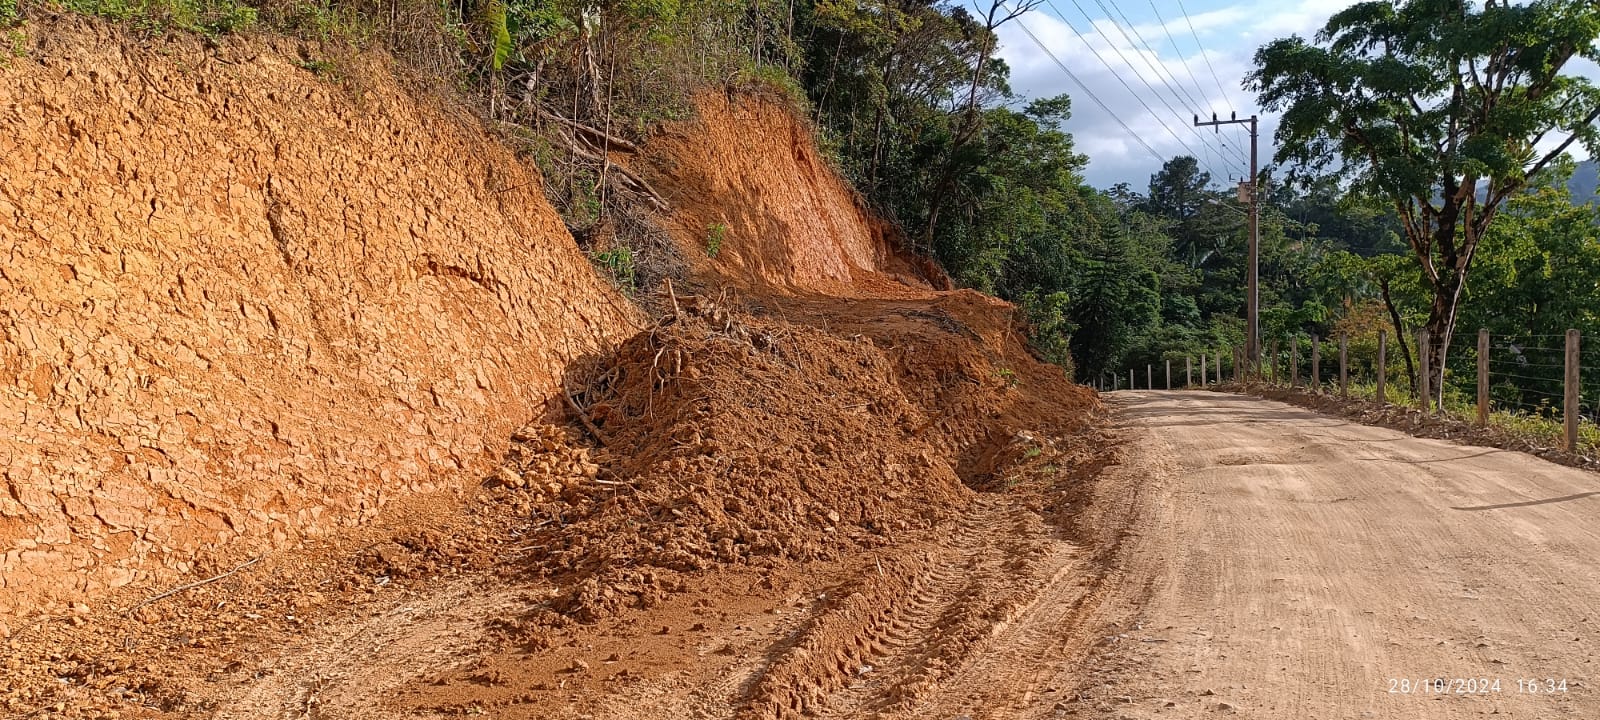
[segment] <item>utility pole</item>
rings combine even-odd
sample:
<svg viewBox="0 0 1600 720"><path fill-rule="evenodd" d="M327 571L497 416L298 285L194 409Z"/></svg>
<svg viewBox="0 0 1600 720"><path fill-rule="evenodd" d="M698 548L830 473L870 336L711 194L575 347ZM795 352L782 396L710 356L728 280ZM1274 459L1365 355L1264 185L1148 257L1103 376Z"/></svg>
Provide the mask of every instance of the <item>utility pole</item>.
<svg viewBox="0 0 1600 720"><path fill-rule="evenodd" d="M1257 183L1258 173L1258 118L1255 114L1246 119L1239 119L1234 112L1228 120L1220 120L1214 112L1212 121L1202 122L1197 114L1193 117L1195 127L1215 127L1232 124L1248 124L1251 143L1249 179L1240 183L1241 194L1248 204L1248 227L1249 231L1247 273L1247 326L1246 353L1250 368L1259 367L1260 349L1258 262L1259 258L1259 188Z"/></svg>

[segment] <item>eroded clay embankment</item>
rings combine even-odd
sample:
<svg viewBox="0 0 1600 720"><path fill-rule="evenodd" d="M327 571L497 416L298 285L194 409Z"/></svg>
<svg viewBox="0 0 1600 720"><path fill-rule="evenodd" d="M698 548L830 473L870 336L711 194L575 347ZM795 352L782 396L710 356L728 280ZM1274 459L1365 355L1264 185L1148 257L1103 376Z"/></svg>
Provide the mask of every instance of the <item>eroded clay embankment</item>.
<svg viewBox="0 0 1600 720"><path fill-rule="evenodd" d="M908 254L821 159L807 128L782 106L748 96L702 95L696 118L658 129L640 157L614 158L647 176L674 209L662 219L693 272L660 306L676 309L648 325L593 272L540 194L539 180L472 121L414 99L377 63L348 65L334 83L303 69L303 49L242 40L138 48L102 30L53 24L0 78L0 351L1 475L0 541L6 544L0 611L183 569L213 548L239 559L372 516L386 500L491 474L462 514L394 511L350 539L400 518L403 536L295 551L127 615L103 606L12 634L6 707L161 707L171 716L260 717L285 713L341 717L484 710L543 717L574 702L630 707L595 717L686 717L703 713L638 711L635 691L713 709L709 717L912 707L1038 597L1065 608L1056 586L1075 556L1047 522L1095 441L1083 436L1098 401L1027 350L1010 305L971 291L943 292L940 273ZM755 635L730 598L752 612L791 593L819 600L793 637ZM559 384L569 385L589 427L527 426ZM371 611L411 593L458 615L434 626ZM372 619L372 647L401 648L383 663L354 651L338 614ZM689 640L723 621L750 634L707 655ZM470 571L485 601L461 609L440 575ZM702 693L670 676L709 664L732 694ZM333 641L317 654L294 655L308 621ZM591 638L665 652L625 659ZM716 258L705 247L711 227L724 228ZM861 686L863 663L884 669Z"/></svg>
<svg viewBox="0 0 1600 720"><path fill-rule="evenodd" d="M696 94L694 118L657 127L650 136L641 170L674 206L667 227L698 275L763 294L822 294L835 297L931 296L930 289L950 290L950 279L931 262L904 250L897 228L868 209L858 194L830 167L816 145L814 132L783 100L758 94L708 90ZM720 240L715 257L708 257L708 240L715 234Z"/></svg>
<svg viewBox="0 0 1600 720"><path fill-rule="evenodd" d="M593 271L542 196L539 178L475 124L403 90L380 59L353 60L335 83L307 70L290 42L226 39L215 49L185 38L142 46L99 24L62 22L32 33L27 55L0 69L0 408L0 614L91 595L101 588L188 570L201 551L222 546L238 557L288 545L301 536L363 521L394 496L441 488L464 473L479 478L494 467L512 430L540 413L569 359L613 344L640 327L636 313Z"/></svg>

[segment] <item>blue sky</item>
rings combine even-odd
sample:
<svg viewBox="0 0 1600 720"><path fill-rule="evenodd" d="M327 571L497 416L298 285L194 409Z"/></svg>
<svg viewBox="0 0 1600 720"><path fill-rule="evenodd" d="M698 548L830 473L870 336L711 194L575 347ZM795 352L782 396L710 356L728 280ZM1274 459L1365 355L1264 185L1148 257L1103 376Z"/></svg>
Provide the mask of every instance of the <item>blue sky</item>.
<svg viewBox="0 0 1600 720"><path fill-rule="evenodd" d="M1310 37L1333 14L1356 0L1048 0L1037 9L1000 29L1000 55L1010 64L1012 89L1031 98L1067 93L1073 98L1073 116L1067 125L1080 151L1091 159L1085 176L1091 185L1104 188L1125 181L1142 191L1161 163L1150 151L1164 158L1186 153L1197 156L1219 186L1245 176L1249 141L1242 130L1229 128L1220 133L1192 127L1192 114L1260 114L1252 94L1240 88L1256 49L1274 39L1294 34ZM1026 33L1030 31L1110 109L1102 110ZM1275 118L1261 113L1261 163L1270 163ZM1587 61L1575 69L1593 78L1600 73Z"/></svg>

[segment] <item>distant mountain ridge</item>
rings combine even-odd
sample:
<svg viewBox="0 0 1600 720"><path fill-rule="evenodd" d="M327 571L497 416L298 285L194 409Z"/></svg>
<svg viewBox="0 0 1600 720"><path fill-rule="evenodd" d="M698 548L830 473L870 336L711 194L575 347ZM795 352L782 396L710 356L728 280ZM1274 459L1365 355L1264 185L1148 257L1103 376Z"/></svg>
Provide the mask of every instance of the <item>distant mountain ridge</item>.
<svg viewBox="0 0 1600 720"><path fill-rule="evenodd" d="M1594 202L1600 198L1600 162L1591 159L1579 162L1572 176L1568 181L1568 188L1575 204L1581 204Z"/></svg>

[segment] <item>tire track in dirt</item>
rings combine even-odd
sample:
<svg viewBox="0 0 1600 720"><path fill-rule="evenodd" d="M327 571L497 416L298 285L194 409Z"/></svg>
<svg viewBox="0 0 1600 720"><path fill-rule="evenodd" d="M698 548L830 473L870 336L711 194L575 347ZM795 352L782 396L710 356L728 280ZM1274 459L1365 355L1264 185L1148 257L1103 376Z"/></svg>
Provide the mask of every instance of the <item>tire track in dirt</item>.
<svg viewBox="0 0 1600 720"><path fill-rule="evenodd" d="M775 673L764 680L771 691L756 698L754 718L786 720L793 717L905 719L936 717L1002 718L1044 716L1056 709L1082 668L1080 662L1097 639L1086 621L1122 584L1113 559L1138 509L1138 484L1100 490L1090 485L1081 489L1092 501L1079 517L1078 543L1070 540L1038 514L1005 495L984 497L969 520L934 553L901 600L885 597L878 623L838 636L818 631L816 642L797 651L796 666L832 648L843 648L822 673ZM789 703L761 704L774 697L790 699ZM864 648L869 652L853 655L851 648Z"/></svg>
<svg viewBox="0 0 1600 720"><path fill-rule="evenodd" d="M1103 475L1077 489L1076 497L1086 506L1071 512L1070 542L1033 527L1023 536L1047 539L1027 590L1016 595L1024 600L1013 606L945 678L917 700L885 716L893 720L960 717L982 720L1057 716L1084 673L1084 663L1093 648L1109 639L1098 634L1103 628L1089 620L1100 615L1107 601L1135 590L1127 587L1120 561L1131 524L1143 514L1146 493L1154 484L1106 481L1107 476L1158 478L1148 467L1134 467ZM1104 461L1114 466L1128 461L1121 451L1121 438L1104 437Z"/></svg>
<svg viewBox="0 0 1600 720"><path fill-rule="evenodd" d="M981 499L945 541L886 568L879 562L875 576L816 619L803 641L779 660L758 683L742 718L784 720L799 716L842 717L871 716L914 699L937 681L947 665L960 659L972 646L975 625L992 625L998 620L986 611L1009 600L997 576L1016 547L1020 509L1010 497L990 496Z"/></svg>
<svg viewBox="0 0 1600 720"><path fill-rule="evenodd" d="M555 590L510 589L491 578L433 588L382 608L355 608L304 636L267 649L250 668L233 670L207 688L219 718L316 718L348 720L434 718L481 711L508 718L759 720L874 718L894 720L935 716L1008 717L1044 702L1091 644L1082 622L1106 597L1106 548L1115 546L1134 509L1129 503L1099 499L1080 457L1072 469L1011 478L1001 490L980 493L964 513L943 526L847 561L778 572L727 569L704 576L704 583L658 607L594 625L562 624L537 646L506 645L492 619L521 616L555 596Z"/></svg>
<svg viewBox="0 0 1600 720"><path fill-rule="evenodd" d="M467 651L483 639L485 618L500 616L526 602L527 588L487 591L476 583L463 581L323 626L296 643L258 658L252 671L243 679L217 689L216 697L225 698L211 716L217 720L245 720L336 717L348 720L391 717L376 700L409 681L463 663Z"/></svg>

